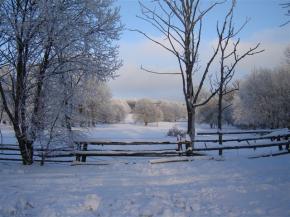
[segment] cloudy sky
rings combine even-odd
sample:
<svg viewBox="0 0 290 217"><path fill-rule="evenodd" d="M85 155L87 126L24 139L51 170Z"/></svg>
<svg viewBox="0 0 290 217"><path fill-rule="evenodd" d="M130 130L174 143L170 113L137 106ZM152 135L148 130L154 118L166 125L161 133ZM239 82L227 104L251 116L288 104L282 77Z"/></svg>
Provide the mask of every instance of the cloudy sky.
<svg viewBox="0 0 290 217"><path fill-rule="evenodd" d="M120 55L123 60L123 66L118 72L119 76L114 80L109 82L114 98L136 99L141 98L149 98L175 100L183 100L181 81L178 75L157 75L145 72L139 69L141 65L150 69L161 72L174 72L178 71L177 60L167 52L151 42L138 33L125 30L119 42L120 46ZM237 4L235 14L235 22L236 26L241 25L248 17L250 21L243 30L239 36L241 40L241 50L245 50L261 42L261 48L266 50L261 54L250 57L241 62L236 71L236 79L241 79L253 70L263 67L273 68L283 63L283 54L285 47L290 44L290 24L283 27L279 26L288 19L283 15L287 12L279 4L287 0L237 0ZM139 29L147 33L155 38L160 39L161 35L157 32L148 24L135 17L140 14L140 8L137 0L118 0L121 10L122 21L126 28L133 29ZM219 6L212 11L206 19L202 36L202 49L200 55L201 65L205 62L208 56L212 51L214 43L216 39L215 26L218 19L222 20L229 5L224 4ZM208 0L203 0L203 5L209 4L214 1ZM143 0L144 4L150 5L151 0ZM218 67L212 67L212 74L216 71Z"/></svg>

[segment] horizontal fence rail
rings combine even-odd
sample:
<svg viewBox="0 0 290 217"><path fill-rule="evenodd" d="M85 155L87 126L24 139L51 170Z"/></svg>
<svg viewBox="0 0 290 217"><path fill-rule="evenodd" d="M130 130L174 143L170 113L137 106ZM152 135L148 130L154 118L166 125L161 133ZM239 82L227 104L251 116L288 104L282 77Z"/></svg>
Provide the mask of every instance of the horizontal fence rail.
<svg viewBox="0 0 290 217"><path fill-rule="evenodd" d="M185 151L184 152L182 147L184 144L185 148L191 143L188 141L88 141L82 140L84 141L75 141L75 149L71 148L57 148L51 149L35 148L34 156L37 157L36 162L41 162L44 158L46 162L72 162L73 160L86 162L87 158L92 156L96 157L103 156L108 156L112 157L116 156L133 157L154 157L177 156L187 155L189 153ZM222 155L224 150L248 149L252 149L272 147L278 147L280 151L282 151L284 145L286 152L277 152L277 155L288 154L290 150L289 151L290 140L289 142L290 132L278 133L280 132L270 131L264 130L262 131L243 131L221 132L201 132L196 134L201 135L218 135L225 134L223 135L259 134L274 133L273 135L252 136L247 138L236 138L222 139L222 143L237 142L247 142L247 144L235 145L228 145L226 144L212 147L208 147L206 143L213 143L217 144L221 141L219 136L219 139L197 139L193 142L200 143L205 143L205 147L203 148L197 147L193 149L191 155L205 155L201 152L212 151L218 151L218 155ZM0 160L21 161L20 156L20 151L18 145L12 144L0 144ZM87 149L91 146L119 146L123 147L138 146L157 146L161 146L158 149L142 150L117 149L104 150L102 149ZM162 148L163 145L176 145L176 148ZM250 144L249 141L261 141L262 144ZM273 142L262 141L260 140L270 140ZM276 143L272 141L277 140Z"/></svg>
<svg viewBox="0 0 290 217"><path fill-rule="evenodd" d="M197 135L220 135L218 134L230 135L247 134L268 134L276 131L272 130L256 130L258 131L252 130L248 130L250 131L223 131L207 132L197 132Z"/></svg>
<svg viewBox="0 0 290 217"><path fill-rule="evenodd" d="M281 146L285 145L286 146L290 144L290 141L286 141L288 142L278 142L265 144L249 145L230 146L228 146L213 147L203 148L195 148L192 150L199 151L205 151L222 150L239 149L252 149L270 147Z"/></svg>

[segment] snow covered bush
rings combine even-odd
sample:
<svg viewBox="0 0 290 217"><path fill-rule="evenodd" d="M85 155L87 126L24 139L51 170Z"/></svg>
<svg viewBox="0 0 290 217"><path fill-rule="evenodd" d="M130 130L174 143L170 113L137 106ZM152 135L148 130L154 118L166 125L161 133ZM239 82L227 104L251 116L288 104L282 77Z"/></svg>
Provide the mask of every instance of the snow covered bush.
<svg viewBox="0 0 290 217"><path fill-rule="evenodd" d="M290 127L290 66L285 67L281 67L274 70L266 69L261 69L253 72L241 83L240 90L235 97L234 102L234 118L236 124L254 127L271 128Z"/></svg>
<svg viewBox="0 0 290 217"><path fill-rule="evenodd" d="M134 115L133 117L136 122L143 122L147 127L148 123L161 121L163 118L163 114L157 104L152 101L148 99L141 99L136 102L136 103L134 111Z"/></svg>
<svg viewBox="0 0 290 217"><path fill-rule="evenodd" d="M187 136L186 135L186 131L178 128L177 126L172 127L174 128L169 129L168 133L167 131L167 136L178 137L178 136L183 137Z"/></svg>

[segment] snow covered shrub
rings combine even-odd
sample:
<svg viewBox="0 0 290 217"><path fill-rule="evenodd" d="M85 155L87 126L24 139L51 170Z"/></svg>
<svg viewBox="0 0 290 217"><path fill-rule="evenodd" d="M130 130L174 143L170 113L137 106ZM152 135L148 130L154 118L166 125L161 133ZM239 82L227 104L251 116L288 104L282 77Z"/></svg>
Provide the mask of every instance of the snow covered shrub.
<svg viewBox="0 0 290 217"><path fill-rule="evenodd" d="M163 118L163 114L162 112L157 105L157 104L148 99L142 99L137 101L135 107L134 111L134 115L133 117L136 122L143 122L147 127L148 123L149 123L161 121Z"/></svg>
<svg viewBox="0 0 290 217"><path fill-rule="evenodd" d="M178 137L178 136L183 137L187 136L186 135L186 131L178 128L177 126L172 127L174 128L169 129L168 133L167 131L167 136Z"/></svg>

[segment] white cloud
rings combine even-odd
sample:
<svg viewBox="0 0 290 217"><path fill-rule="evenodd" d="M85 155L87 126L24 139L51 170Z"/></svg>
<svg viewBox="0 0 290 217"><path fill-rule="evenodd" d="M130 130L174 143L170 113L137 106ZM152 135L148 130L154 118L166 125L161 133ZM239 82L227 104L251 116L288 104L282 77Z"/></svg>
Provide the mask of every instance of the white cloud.
<svg viewBox="0 0 290 217"><path fill-rule="evenodd" d="M140 68L141 65L155 71L164 72L174 72L178 71L178 64L176 58L168 52L148 40L143 40L138 42L121 44L121 55L124 60L124 65L119 71L120 76L109 83L114 96L118 98L137 98L146 97L183 100L181 77L177 75L157 75L142 71ZM275 67L283 62L283 56L284 50L290 41L289 27L285 28L274 28L255 33L248 39L241 39L240 50L241 52L251 47L254 47L259 41L261 44L261 49L265 49L265 52L247 58L241 62L237 69L237 78L240 78L251 72L254 68L268 67L270 68ZM201 64L207 59L212 50L213 41L203 45L200 56ZM213 67L217 67L216 63Z"/></svg>

